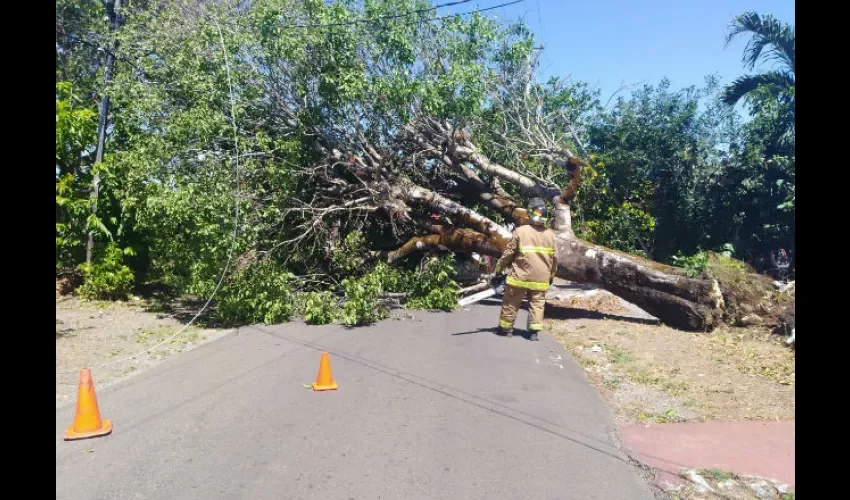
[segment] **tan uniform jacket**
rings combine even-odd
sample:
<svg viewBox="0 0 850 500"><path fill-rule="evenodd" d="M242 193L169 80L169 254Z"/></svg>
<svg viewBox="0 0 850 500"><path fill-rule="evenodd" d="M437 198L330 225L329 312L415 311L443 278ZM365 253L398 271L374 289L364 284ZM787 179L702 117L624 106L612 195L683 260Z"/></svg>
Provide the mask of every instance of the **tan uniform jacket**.
<svg viewBox="0 0 850 500"><path fill-rule="evenodd" d="M507 269L507 284L516 287L531 290L547 290L557 268L557 263L555 255L555 236L553 232L544 226L532 225L522 225L514 231L511 239L497 265L497 269Z"/></svg>

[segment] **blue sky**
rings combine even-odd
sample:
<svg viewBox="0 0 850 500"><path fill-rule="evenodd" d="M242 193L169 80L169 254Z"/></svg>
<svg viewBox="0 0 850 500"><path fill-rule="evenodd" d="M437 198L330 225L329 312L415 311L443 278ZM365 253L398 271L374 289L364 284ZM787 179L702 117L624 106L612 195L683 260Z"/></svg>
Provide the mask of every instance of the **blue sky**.
<svg viewBox="0 0 850 500"><path fill-rule="evenodd" d="M746 73L740 61L747 38L741 38L724 49L724 36L733 17L749 10L773 15L783 22L795 24L794 0L631 0L591 0L579 1L557 0L526 0L521 3L484 13L503 21L524 19L545 47L541 61L541 76L567 76L584 81L601 90L603 102L624 83L656 84L666 75L674 88L703 84L705 75L718 74L722 83L727 83ZM502 3L507 0L478 0L455 8L455 12L483 8Z"/></svg>

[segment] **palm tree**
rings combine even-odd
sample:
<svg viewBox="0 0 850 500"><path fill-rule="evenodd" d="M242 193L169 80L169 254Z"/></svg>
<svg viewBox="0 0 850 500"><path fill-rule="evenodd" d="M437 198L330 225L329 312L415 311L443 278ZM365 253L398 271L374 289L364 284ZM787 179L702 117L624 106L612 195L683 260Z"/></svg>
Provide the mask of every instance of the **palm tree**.
<svg viewBox="0 0 850 500"><path fill-rule="evenodd" d="M759 62L769 61L774 63L774 68L768 72L740 77L724 88L720 98L727 104L734 105L744 98L758 99L766 95L779 104L777 127L778 138L783 144L793 140L795 113L795 28L786 23L781 23L771 15L761 16L754 12L746 12L733 20L726 38L726 45L743 33L751 35L743 54L743 64L751 72Z"/></svg>
<svg viewBox="0 0 850 500"><path fill-rule="evenodd" d="M770 15L762 16L754 12L747 12L734 19L726 38L727 44L742 34L748 33L752 35L744 51L743 62L747 69L751 70L764 59L778 63L779 67L769 72L741 77L725 88L721 99L728 104L733 105L759 87L768 86L777 94L782 93L795 85L795 28L779 21Z"/></svg>

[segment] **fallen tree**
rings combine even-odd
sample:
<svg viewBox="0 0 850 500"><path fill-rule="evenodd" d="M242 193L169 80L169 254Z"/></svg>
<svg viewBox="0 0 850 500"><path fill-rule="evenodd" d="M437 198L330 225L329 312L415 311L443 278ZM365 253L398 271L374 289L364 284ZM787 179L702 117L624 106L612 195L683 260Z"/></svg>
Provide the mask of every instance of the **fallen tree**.
<svg viewBox="0 0 850 500"><path fill-rule="evenodd" d="M720 280L690 278L673 268L580 240L573 232L571 208L582 183L582 173L593 166L580 154L581 115L589 110L575 88L536 82L533 35L522 27L503 27L476 15L467 20L438 18L430 11L407 20L382 21L380 29L359 21L381 14L316 2L281 1L219 12L214 5L163 6L164 11L132 22L121 46L129 60L141 61L121 87L147 93L150 103L129 93L121 103L127 107L148 103L137 111L144 130L163 142L137 154L149 164L144 173L162 185L189 186L195 196L208 195L208 207L220 202L230 187L231 165L236 163L244 229L236 267L249 266L257 259L274 259L283 268L326 285L320 274L327 271L347 234L368 232L372 236L357 265L335 272L337 278L367 270L369 258L396 262L427 250L500 256L511 235L511 227L529 222L523 201L533 196L547 199L553 206L552 227L558 238L559 277L597 285L645 309L668 325L689 330L709 330L724 321L737 321L727 306L737 295ZM389 19L416 10L414 3L400 0L383 6ZM159 239L153 253L170 266L174 251ZM186 231L177 223L174 232L194 238L215 232ZM149 226L175 219L157 214L146 216ZM199 72L212 92L194 92ZM294 21L323 29L294 30ZM164 39L150 48L150 33L158 33ZM166 61L183 59L202 63L170 65ZM209 219L231 219L210 209ZM157 194L169 201L178 188ZM193 225L198 214L183 207ZM230 55L222 66L221 51Z"/></svg>
<svg viewBox="0 0 850 500"><path fill-rule="evenodd" d="M381 149L353 127L340 136L301 122L298 110L283 109L288 124L312 140L318 164L302 172L313 199L289 209L301 217L299 237L286 243L313 241L313 247L326 245L332 232L329 222L341 214L351 218L378 217L387 220L396 235L405 226L414 228L415 235L392 250L373 251L370 257L383 258L391 263L416 252L430 251L469 252L499 257L510 239L509 225L518 226L529 222L523 199L539 196L551 202L554 208L551 226L557 235L558 276L572 281L595 284L638 306L670 326L687 330L708 331L725 321L738 321L726 314L724 295L717 280L688 278L675 268L616 251L577 238L572 229L570 205L577 195L587 161L574 154L567 144L577 142L576 134L561 110L545 114L543 96L532 82L530 61L526 72L510 81L501 80L493 94L505 124L492 141L516 156L512 168L494 161L476 146L471 135L477 124L462 128L423 113L398 128ZM534 170L522 167L527 160L543 166ZM278 102L297 102L292 97ZM561 186L555 180L565 179Z"/></svg>
<svg viewBox="0 0 850 500"><path fill-rule="evenodd" d="M338 199L326 198L323 203L299 207L300 212L314 214L304 225L303 239L309 237L311 232L323 233L323 217L335 211L362 211L383 216L395 224L414 224L422 234L413 237L395 250L374 253L392 262L420 250L442 250L456 252L470 252L499 257L512 234L505 226L466 206L463 201L483 204L515 225L528 223L527 211L501 187L502 183L510 183L529 196L542 196L551 201L554 207L552 226L557 235L558 276L573 281L595 284L637 305L671 326L691 330L711 329L722 321L724 301L717 281L692 279L678 274L671 268L620 253L576 238L571 227L570 202L576 195L584 163L567 149L560 147L538 147L536 154L543 155L569 172L569 182L563 187L545 183L491 161L476 148L466 133L459 133L449 125L427 117L422 117L405 127L400 142L400 152L393 152L392 158L424 156L437 162L450 171L453 188L447 196L418 184L367 143L361 144L359 153L345 152L323 145L319 148L328 161L311 174L311 181L321 185L319 192L338 195ZM415 217L415 208L426 208L429 213L439 214L440 222Z"/></svg>

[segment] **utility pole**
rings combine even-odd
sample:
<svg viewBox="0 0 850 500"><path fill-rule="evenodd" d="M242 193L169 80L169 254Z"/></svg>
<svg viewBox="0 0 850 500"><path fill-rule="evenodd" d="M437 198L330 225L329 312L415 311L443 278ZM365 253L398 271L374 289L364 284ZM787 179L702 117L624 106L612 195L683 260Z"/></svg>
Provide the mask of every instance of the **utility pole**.
<svg viewBox="0 0 850 500"><path fill-rule="evenodd" d="M109 105L109 98L107 91L111 83L115 64L115 51L117 47L116 41L111 48L107 48L106 55L106 65L104 79L103 95L100 107L98 129L96 156L93 167L102 162ZM110 31L115 32L119 26L119 16L121 0L113 0L111 4L107 1L106 6L110 22ZM96 216L99 191L99 174L95 171L92 188L92 214ZM86 251L86 263L91 264L94 245L94 232L89 230Z"/></svg>

